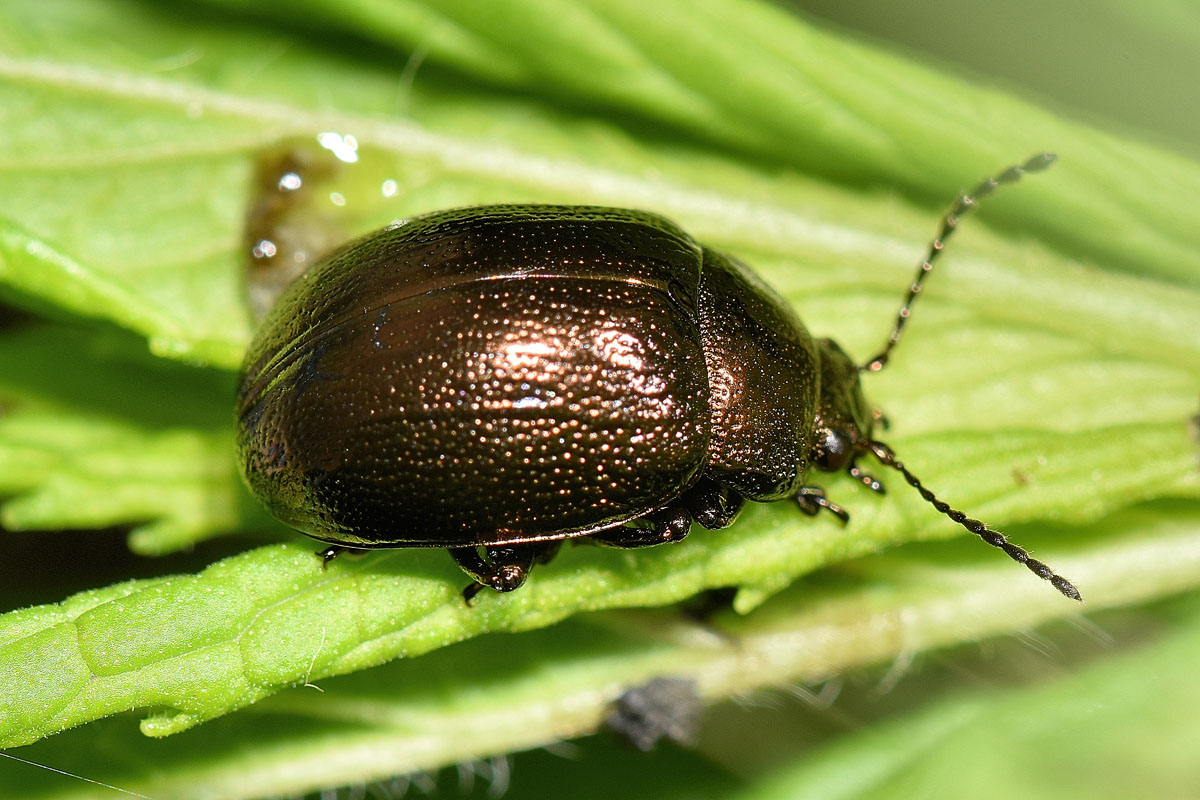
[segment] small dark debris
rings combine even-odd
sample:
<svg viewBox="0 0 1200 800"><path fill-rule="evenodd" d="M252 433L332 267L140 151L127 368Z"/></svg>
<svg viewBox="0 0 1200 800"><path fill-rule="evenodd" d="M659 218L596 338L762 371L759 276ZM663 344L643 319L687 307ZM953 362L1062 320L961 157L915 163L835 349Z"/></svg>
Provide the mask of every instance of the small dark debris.
<svg viewBox="0 0 1200 800"><path fill-rule="evenodd" d="M618 698L605 722L606 727L623 736L639 750L650 751L661 739L666 738L682 745L693 745L697 737L702 704L696 682L688 678L660 677L629 689Z"/></svg>

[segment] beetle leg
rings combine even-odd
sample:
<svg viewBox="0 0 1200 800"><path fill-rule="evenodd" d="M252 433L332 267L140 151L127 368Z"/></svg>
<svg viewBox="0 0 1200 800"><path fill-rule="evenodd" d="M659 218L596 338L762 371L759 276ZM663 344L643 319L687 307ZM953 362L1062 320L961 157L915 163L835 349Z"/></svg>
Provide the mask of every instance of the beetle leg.
<svg viewBox="0 0 1200 800"><path fill-rule="evenodd" d="M590 534L589 540L605 546L624 549L633 549L680 541L687 536L692 520L691 516L683 506L662 508L644 518L651 523L651 527L620 526Z"/></svg>
<svg viewBox="0 0 1200 800"><path fill-rule="evenodd" d="M342 554L363 556L369 551L365 549L349 547L344 545L332 545L315 554L322 559L322 569L327 569L329 563Z"/></svg>
<svg viewBox="0 0 1200 800"><path fill-rule="evenodd" d="M694 521L707 529L714 530L722 529L731 525L739 514L746 502L745 498L734 490L710 480L702 479L684 498L685 507Z"/></svg>
<svg viewBox="0 0 1200 800"><path fill-rule="evenodd" d="M347 548L339 545L332 545L316 554L322 559L322 569L327 569L329 563L333 560Z"/></svg>
<svg viewBox="0 0 1200 800"><path fill-rule="evenodd" d="M810 516L816 516L822 509L826 509L839 518L843 524L849 522L849 514L842 508L827 499L823 488L816 486L801 486L794 498L801 511Z"/></svg>
<svg viewBox="0 0 1200 800"><path fill-rule="evenodd" d="M447 550L455 561L475 582L467 586L461 594L469 606L473 597L485 586L500 592L511 592L524 584L534 563L543 563L552 557L560 545L560 540L498 547L485 547L486 558L480 555L476 547L451 548Z"/></svg>
<svg viewBox="0 0 1200 800"><path fill-rule="evenodd" d="M849 475L856 479L869 489L874 492L881 494L886 494L885 488L881 482L873 476L860 470L855 461L851 460L847 471Z"/></svg>

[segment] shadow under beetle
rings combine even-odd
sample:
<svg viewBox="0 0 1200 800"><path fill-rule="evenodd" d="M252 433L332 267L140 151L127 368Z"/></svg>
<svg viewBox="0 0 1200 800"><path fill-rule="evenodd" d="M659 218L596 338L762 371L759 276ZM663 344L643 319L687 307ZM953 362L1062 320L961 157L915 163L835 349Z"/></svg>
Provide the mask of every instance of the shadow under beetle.
<svg viewBox="0 0 1200 800"><path fill-rule="evenodd" d="M612 547L635 548L682 540L693 522L714 530L731 525L746 501L793 500L806 515L828 510L845 522L849 515L806 479L810 469L847 472L877 493L884 488L858 465L866 454L898 472L937 509L1077 600L1076 587L999 533L937 499L873 433L880 416L866 404L858 377L884 368L929 270L961 219L996 188L1053 163L1044 153L981 183L952 206L916 275L884 349L859 366L831 339L814 339L783 300L739 260L701 245L661 216L641 211L585 206L498 205L437 212L388 227L334 251L297 279L266 316L247 353L238 394L238 444L244 480L278 519L330 544L327 559L343 548L443 547L475 581L463 593L468 601L484 585L504 593L522 586L533 564L550 558L564 539L582 537Z"/></svg>

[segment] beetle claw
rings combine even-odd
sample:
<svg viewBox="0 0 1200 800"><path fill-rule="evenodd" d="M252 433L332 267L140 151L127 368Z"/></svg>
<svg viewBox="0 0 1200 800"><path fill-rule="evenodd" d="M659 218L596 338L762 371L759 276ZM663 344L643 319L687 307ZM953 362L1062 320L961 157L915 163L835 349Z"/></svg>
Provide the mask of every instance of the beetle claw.
<svg viewBox="0 0 1200 800"><path fill-rule="evenodd" d="M473 582L462 589L461 595L464 602L468 608L473 607L473 600L480 590L484 588L483 584L477 582Z"/></svg>
<svg viewBox="0 0 1200 800"><path fill-rule="evenodd" d="M486 559L476 547L449 548L448 551L455 562L475 581L462 590L463 601L470 607L474 597L485 587L504 593L520 588L526 581L533 564L546 562L555 553L562 542L556 540L548 542L535 542L527 544L496 547L485 547Z"/></svg>

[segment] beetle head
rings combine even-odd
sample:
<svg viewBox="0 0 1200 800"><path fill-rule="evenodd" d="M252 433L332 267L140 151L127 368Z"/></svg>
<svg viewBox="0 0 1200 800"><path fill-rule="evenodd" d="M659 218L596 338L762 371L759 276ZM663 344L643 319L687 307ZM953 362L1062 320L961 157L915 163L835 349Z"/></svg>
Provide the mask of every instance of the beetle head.
<svg viewBox="0 0 1200 800"><path fill-rule="evenodd" d="M819 341L821 372L820 391L813 438L812 464L823 471L836 472L852 467L855 457L868 450L872 435L874 417L864 398L859 378L860 369L836 343L828 338Z"/></svg>
<svg viewBox="0 0 1200 800"><path fill-rule="evenodd" d="M826 338L820 342L821 366L820 396L814 431L811 463L823 471L833 472L845 470L875 492L882 492L881 482L857 469L856 458L869 452L883 465L897 471L923 498L940 512L1054 585L1059 592L1071 599L1082 600L1075 586L1000 533L942 501L899 461L888 445L873 438L874 421L882 417L869 411L858 380L861 372L876 372L884 368L911 315L911 306L922 289L923 282L961 220L1001 185L1015 182L1028 172L1042 171L1054 161L1053 154L1043 153L982 182L972 192L961 195L943 219L941 228L920 265L883 349L874 357L860 366L855 365L836 343ZM821 508L828 509L845 522L848 518L846 512L826 499L820 489L803 487L797 499L805 513L815 514Z"/></svg>

